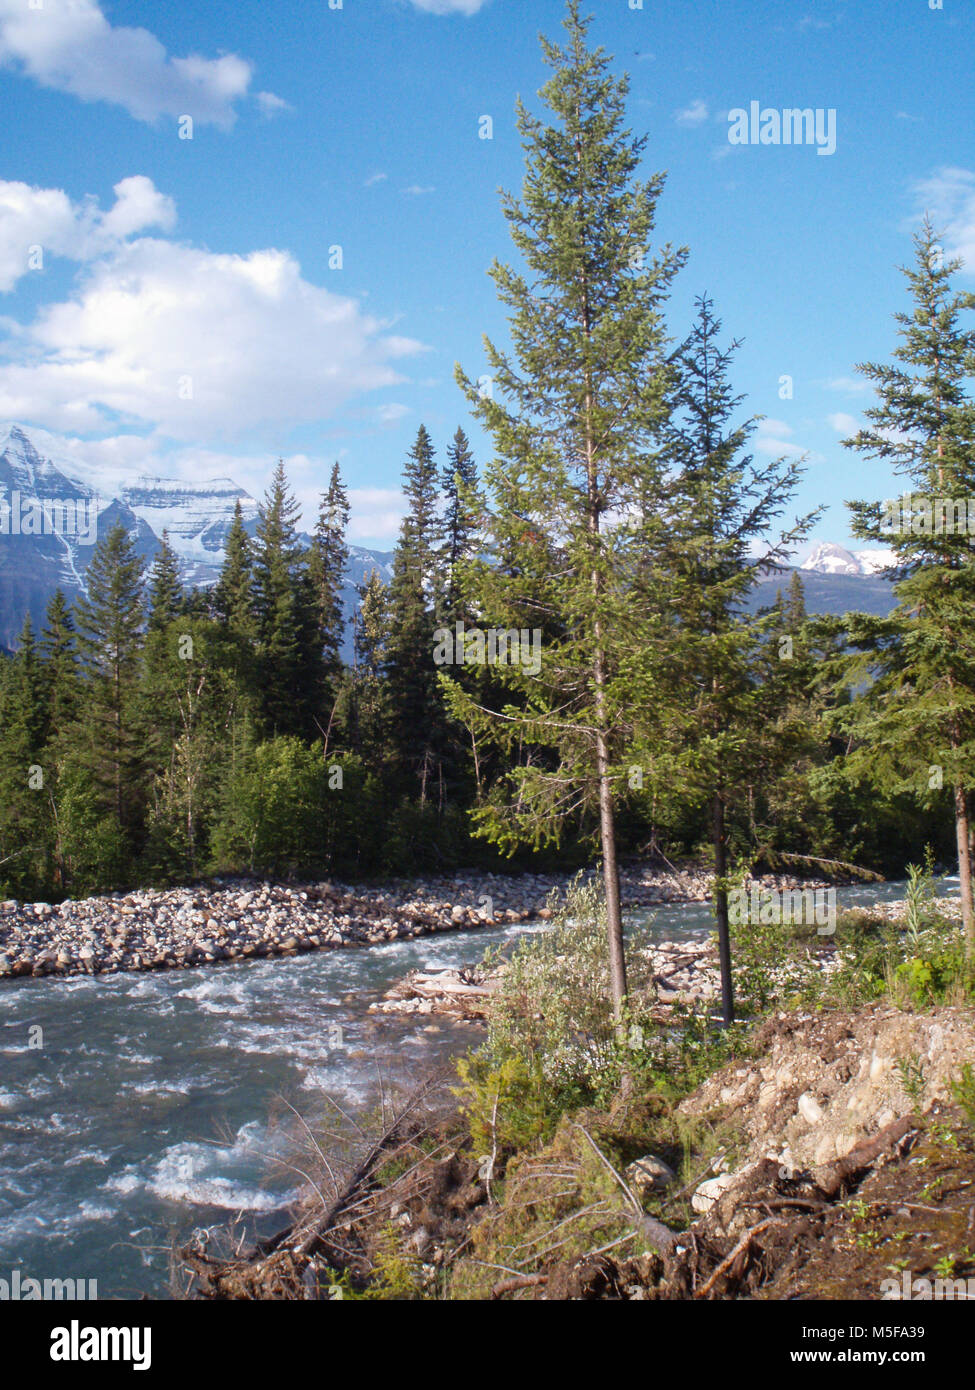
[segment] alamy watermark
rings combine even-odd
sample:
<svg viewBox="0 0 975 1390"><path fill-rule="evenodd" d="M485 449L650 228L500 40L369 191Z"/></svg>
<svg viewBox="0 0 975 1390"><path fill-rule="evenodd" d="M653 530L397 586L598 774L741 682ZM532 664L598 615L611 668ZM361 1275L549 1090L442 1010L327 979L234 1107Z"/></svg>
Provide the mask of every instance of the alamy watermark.
<svg viewBox="0 0 975 1390"><path fill-rule="evenodd" d="M885 500L881 505L880 527L886 534L923 536L944 535L975 535L975 498L961 497L955 498L935 497L907 492L899 498Z"/></svg>
<svg viewBox="0 0 975 1390"><path fill-rule="evenodd" d="M936 1301L975 1300L975 1278L961 1278L939 1277L933 1279L914 1276L909 1270L903 1270L899 1277L892 1277L882 1280L880 1284L881 1299L888 1301Z"/></svg>
<svg viewBox="0 0 975 1390"><path fill-rule="evenodd" d="M51 1278L39 1279L23 1274L19 1268L15 1268L8 1278L0 1277L0 1301L53 1301L98 1300L97 1279Z"/></svg>
<svg viewBox="0 0 975 1390"><path fill-rule="evenodd" d="M5 486L0 483L0 536L31 536L54 535L74 537L80 545L94 545L97 538L98 500L94 497L50 498L25 497L17 488L8 494Z"/></svg>
<svg viewBox="0 0 975 1390"><path fill-rule="evenodd" d="M760 101L752 100L748 109L734 108L728 112L729 127L728 138L731 145L815 145L819 156L835 154L837 146L837 112L835 108L762 108Z"/></svg>
<svg viewBox="0 0 975 1390"><path fill-rule="evenodd" d="M436 665L518 665L530 674L537 676L541 668L542 629L466 629L463 621L458 621L453 629L442 627L435 630L433 658Z"/></svg>

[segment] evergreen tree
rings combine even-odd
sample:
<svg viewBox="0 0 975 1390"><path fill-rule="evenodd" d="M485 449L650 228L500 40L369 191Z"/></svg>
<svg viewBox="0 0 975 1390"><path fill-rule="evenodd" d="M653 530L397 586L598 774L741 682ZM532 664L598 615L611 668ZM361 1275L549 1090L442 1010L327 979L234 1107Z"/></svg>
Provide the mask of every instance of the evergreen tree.
<svg viewBox="0 0 975 1390"><path fill-rule="evenodd" d="M354 621L354 666L352 712L350 723L353 746L373 772L382 773L387 759L389 716L385 674L386 651L389 638L389 610L388 591L378 572L374 568L366 584L358 587L360 602Z"/></svg>
<svg viewBox="0 0 975 1390"><path fill-rule="evenodd" d="M323 494L309 559L310 576L316 604L324 669L333 689L343 666L341 653L346 625L342 594L349 553L345 538L349 517L348 497L336 462L333 466L327 493Z"/></svg>
<svg viewBox="0 0 975 1390"><path fill-rule="evenodd" d="M460 565L471 557L476 543L476 504L473 500L477 484L476 467L467 436L459 426L448 449L441 484L445 505L443 514L440 564L441 578L437 622L450 626L466 617L459 584Z"/></svg>
<svg viewBox="0 0 975 1390"><path fill-rule="evenodd" d="M768 530L790 498L801 473L800 462L781 458L759 467L744 451L757 422L732 423L742 400L732 389L728 373L739 343L720 347L720 326L709 297L697 299L697 319L689 336L674 355L673 412L667 434L666 460L670 466L666 527L657 530L661 611L654 616L657 632L672 623L673 647L668 661L645 671L658 698L648 701L651 764L657 758L657 776L678 777L687 795L707 807L715 873L713 896L719 939L724 1022L734 1018L728 910L728 809L754 777L754 743L768 718L754 674L771 622L748 613L745 602L763 568L785 556L804 536L814 517L803 518L770 547ZM660 760L661 708L665 709L668 753Z"/></svg>
<svg viewBox="0 0 975 1390"><path fill-rule="evenodd" d="M178 558L168 542L168 532L163 531L159 548L154 559L149 578L148 595L148 631L152 633L165 629L182 611L184 598Z"/></svg>
<svg viewBox="0 0 975 1390"><path fill-rule="evenodd" d="M409 507L402 523L393 561L393 573L389 594L389 638L385 652L389 697L396 716L390 732L394 760L410 796L417 789L421 805L425 804L431 779L439 773L439 755L442 751L443 708L437 687L434 660L433 592L436 575L436 557L438 478L433 445L426 428L421 425L404 470L404 493Z"/></svg>
<svg viewBox="0 0 975 1390"><path fill-rule="evenodd" d="M279 461L259 516L255 552L254 577L259 713L266 732L310 737L316 727L322 667L318 638L319 628L306 557L298 541L296 525L301 509L289 491L283 462Z"/></svg>
<svg viewBox="0 0 975 1390"><path fill-rule="evenodd" d="M254 616L254 566L252 542L244 526L241 504L239 498L235 504L234 514L225 545L225 559L214 593L214 609L219 618L234 632L249 640L256 636Z"/></svg>
<svg viewBox="0 0 975 1390"><path fill-rule="evenodd" d="M4 661L0 676L0 885L6 885L5 890L29 895L44 884L49 841L47 773L41 756L45 715L43 676L30 617L26 619L13 657Z"/></svg>
<svg viewBox="0 0 975 1390"><path fill-rule="evenodd" d="M80 696L78 644L73 614L67 605L62 591L58 589L49 601L40 646L44 672L45 700L45 740L59 739L65 735L78 716Z"/></svg>
<svg viewBox="0 0 975 1390"><path fill-rule="evenodd" d="M97 788L102 811L110 813L120 834L129 842L138 825L141 808L140 772L142 756L135 713L142 651L142 630L145 618L143 566L126 529L119 521L97 545L87 570L87 595L77 604L79 645L86 675L85 704L86 763Z"/></svg>
<svg viewBox="0 0 975 1390"><path fill-rule="evenodd" d="M975 959L975 910L973 906L971 818L975 771L975 541L953 506L975 497L975 406L968 385L975 372L975 332L961 323L962 314L975 308L975 295L954 291L952 278L963 263L943 257L936 233L927 219L914 239L914 266L904 269L911 297L911 312L898 312L899 338L892 364L863 363L856 369L874 385L879 401L864 413L870 423L844 444L867 458L886 460L908 481L907 498L892 502L850 502L855 535L895 547L896 607L886 620L855 614L847 624L847 638L857 650L845 677L853 688L868 680L868 690L838 716L847 733L860 741L852 762L888 792L910 791L926 805L938 805L942 784L952 792L966 953Z"/></svg>
<svg viewBox="0 0 975 1390"><path fill-rule="evenodd" d="M565 49L542 39L544 57L555 72L541 93L554 121L547 125L519 104L518 123L527 156L523 198L503 194L503 210L527 273L495 263L490 272L510 315L514 357L485 343L495 394L481 392L460 370L457 375L476 413L493 436L497 454L485 471L487 549L495 560L465 567L481 625L544 631L547 635L538 675L524 660L499 664L491 672L508 691L508 702L486 711L466 696L458 682L442 676L454 712L479 740L528 751L499 792L478 814L478 829L506 847L559 839L567 823L594 812L598 817L606 900L611 989L615 1013L622 1014L627 989L616 849L616 782L623 774L629 699L622 665L634 631L632 584L642 537L632 518L638 499L660 483L654 445L666 414L665 331L659 307L685 254L667 247L655 258L647 250L664 177L637 178L645 142L624 128L628 79L612 77L605 53L587 48L588 20L581 19L578 0L568 0Z"/></svg>

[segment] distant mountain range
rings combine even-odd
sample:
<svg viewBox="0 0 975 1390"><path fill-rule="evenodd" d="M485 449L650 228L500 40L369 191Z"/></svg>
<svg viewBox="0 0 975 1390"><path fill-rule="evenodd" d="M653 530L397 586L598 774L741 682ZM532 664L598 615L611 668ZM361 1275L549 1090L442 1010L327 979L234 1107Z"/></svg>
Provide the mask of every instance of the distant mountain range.
<svg viewBox="0 0 975 1390"><path fill-rule="evenodd" d="M138 555L150 565L164 530L180 562L183 579L188 586L210 586L218 577L236 502L240 501L246 528L253 536L258 520L258 503L228 477L194 482L147 476L113 474L81 464L59 448L57 436L12 424L0 426L0 644L11 649L29 611L38 632L51 594L60 586L70 601L85 590L85 574L97 540L120 520L132 535ZM375 568L388 581L392 572L392 553L351 546L343 598L349 620L359 597L355 586L365 582ZM351 630L344 655L351 658Z"/></svg>
<svg viewBox="0 0 975 1390"><path fill-rule="evenodd" d="M236 502L240 501L247 531L255 533L258 516L258 502L227 477L194 482L97 469L72 457L59 437L34 428L0 424L0 645L12 648L28 611L38 632L49 600L59 586L70 601L85 591L85 574L97 540L120 520L132 535L138 555L150 565L165 530L188 586L210 586L218 577ZM852 608L885 614L892 605L891 585L877 572L891 560L890 552L876 550L852 552L832 543L819 544L801 567L808 608L811 612L840 613ZM387 582L392 573L392 553L351 546L343 598L349 620L358 600L356 585L364 583L375 568ZM784 568L758 585L754 600L759 606L774 601L776 589L787 589L791 570ZM346 640L345 658L351 657L351 627Z"/></svg>

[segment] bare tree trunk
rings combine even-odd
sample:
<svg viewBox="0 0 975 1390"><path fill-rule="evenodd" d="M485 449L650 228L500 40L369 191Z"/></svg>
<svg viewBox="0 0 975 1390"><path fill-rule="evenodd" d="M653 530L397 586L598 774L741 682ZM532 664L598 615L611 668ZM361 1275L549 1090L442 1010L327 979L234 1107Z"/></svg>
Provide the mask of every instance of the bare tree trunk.
<svg viewBox="0 0 975 1390"><path fill-rule="evenodd" d="M712 803L712 837L715 859L715 881L714 898L718 935L722 1001L722 1019L725 1026L734 1022L734 1003L727 887L725 880L727 864L723 793L716 791Z"/></svg>
<svg viewBox="0 0 975 1390"><path fill-rule="evenodd" d="M975 909L973 909L972 866L970 855L970 830L967 799L964 787L960 783L956 783L954 792L955 804L956 834L958 853L962 914L966 960L975 961Z"/></svg>
<svg viewBox="0 0 975 1390"><path fill-rule="evenodd" d="M617 856L613 794L608 773L608 752L604 735L600 731L597 735L597 773L599 781L599 800L602 861L607 917L607 929L610 975L614 1019L621 1020L628 992L625 959Z"/></svg>

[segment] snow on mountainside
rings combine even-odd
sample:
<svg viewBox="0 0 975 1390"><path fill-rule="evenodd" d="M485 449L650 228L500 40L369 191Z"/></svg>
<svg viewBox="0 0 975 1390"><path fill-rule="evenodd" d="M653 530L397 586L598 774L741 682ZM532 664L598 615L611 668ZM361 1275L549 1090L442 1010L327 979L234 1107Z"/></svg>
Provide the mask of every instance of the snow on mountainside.
<svg viewBox="0 0 975 1390"><path fill-rule="evenodd" d="M195 481L140 475L129 469L91 465L80 455L83 446L40 429L0 423L0 646L12 647L28 612L38 631L48 600L59 586L70 600L85 590L85 573L96 543L119 519L127 527L144 562L151 563L164 530L180 562L184 583L193 587L209 586L216 581L224 556L224 546L238 499L248 532L255 533L259 504L229 477ZM351 546L343 603L350 617L358 598L355 586L364 583L375 568L387 579L391 576L391 555Z"/></svg>
<svg viewBox="0 0 975 1390"><path fill-rule="evenodd" d="M71 601L85 590L85 574L97 541L119 520L126 526L145 565L151 564L164 530L180 562L184 583L197 588L214 584L223 561L225 540L239 499L248 532L256 531L259 504L229 477L192 481L140 475L131 469L90 464L84 457L84 443L13 423L0 425L0 647L13 648L27 613L39 632L48 600L59 586ZM825 541L817 545L801 567L810 612L842 612L855 607L878 613L888 612L892 602L890 586L882 571L895 557L883 549L852 551ZM375 568L387 582L392 576L392 554L351 546L342 600L349 621L358 602L357 586L364 584ZM756 604L772 602L779 588L787 585L787 568L760 581L752 598ZM351 630L349 626L343 655L351 660ZM42 524L44 512L59 523Z"/></svg>
<svg viewBox="0 0 975 1390"><path fill-rule="evenodd" d="M854 576L872 576L882 572L885 568L896 563L896 554L890 548L874 548L853 552L838 544L830 542L820 542L813 550L800 567L803 571L827 574Z"/></svg>

